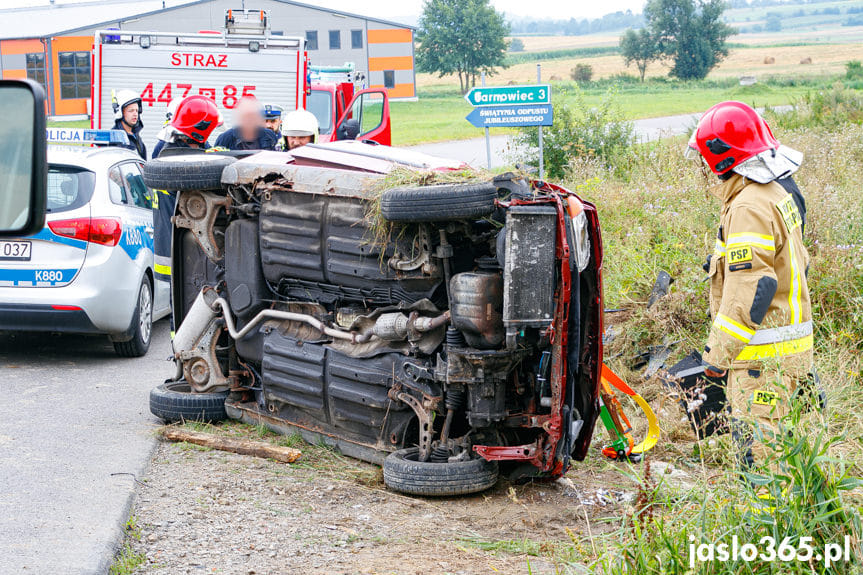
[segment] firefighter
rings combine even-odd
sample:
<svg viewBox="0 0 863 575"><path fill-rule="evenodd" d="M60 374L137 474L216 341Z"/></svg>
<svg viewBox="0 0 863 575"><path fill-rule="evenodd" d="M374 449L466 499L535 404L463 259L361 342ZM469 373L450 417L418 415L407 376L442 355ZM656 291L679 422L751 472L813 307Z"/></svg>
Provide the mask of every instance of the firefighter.
<svg viewBox="0 0 863 575"><path fill-rule="evenodd" d="M813 325L807 278L809 258L802 236L803 218L796 195L785 187L803 158L799 153L779 144L766 123L753 108L743 103L730 101L715 105L701 118L689 144L720 181L710 190L722 203L720 222L713 255L708 260L710 313L713 320L703 356L707 376L727 378L727 393L731 409L732 431L741 470L748 469L756 461L772 465L767 448L755 439L754 425L767 435L777 431L779 421L790 412L790 402L800 386L810 381L813 365Z"/></svg>
<svg viewBox="0 0 863 575"><path fill-rule="evenodd" d="M147 160L147 149L139 134L143 128L142 118L142 100L140 96L131 90L121 90L116 93L112 93L112 105L115 121L113 129L126 131L129 143L123 147L135 151L142 159Z"/></svg>
<svg viewBox="0 0 863 575"><path fill-rule="evenodd" d="M279 137L271 130L265 127L262 109L258 101L252 97L242 97L234 110L234 125L219 136L215 143L216 147L232 150L273 150Z"/></svg>
<svg viewBox="0 0 863 575"><path fill-rule="evenodd" d="M288 113L282 127L282 133L283 137L280 142L280 148L284 150L289 151L310 143L314 143L318 133L318 122L316 117L312 113L302 109L298 109Z"/></svg>
<svg viewBox="0 0 863 575"><path fill-rule="evenodd" d="M170 133L167 137L167 141L157 154L165 149L176 148L209 148L207 140L219 123L219 113L215 103L202 95L193 95L185 98L178 103L170 121ZM154 272L157 280L171 282L171 261L172 224L171 219L174 214L176 203L176 191L158 190L156 194L154 221ZM174 327L172 322L172 337Z"/></svg>
<svg viewBox="0 0 863 575"><path fill-rule="evenodd" d="M269 104L263 105L263 116L266 127L272 131L278 138L281 134L282 117L283 109L281 106Z"/></svg>

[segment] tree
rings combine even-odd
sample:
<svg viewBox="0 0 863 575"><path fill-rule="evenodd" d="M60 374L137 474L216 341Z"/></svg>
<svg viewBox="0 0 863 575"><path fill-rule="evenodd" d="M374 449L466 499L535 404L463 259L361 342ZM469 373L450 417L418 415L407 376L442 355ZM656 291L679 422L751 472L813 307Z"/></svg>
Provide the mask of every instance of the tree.
<svg viewBox="0 0 863 575"><path fill-rule="evenodd" d="M524 52L524 45L523 41L519 38L513 38L510 42L508 48L509 52Z"/></svg>
<svg viewBox="0 0 863 575"><path fill-rule="evenodd" d="M725 0L648 0L644 10L647 27L656 40L659 51L674 61L670 74L681 79L703 79L728 53L726 39L737 32L720 19L726 6Z"/></svg>
<svg viewBox="0 0 863 575"><path fill-rule="evenodd" d="M634 63L639 71L642 83L644 80L647 66L652 62L661 58L661 54L656 40L647 28L643 28L636 32L631 29L627 30L620 40L620 48L627 67Z"/></svg>
<svg viewBox="0 0 863 575"><path fill-rule="evenodd" d="M492 76L496 67L504 66L507 47L505 37L509 32L509 27L502 14L495 11L488 0L428 0L424 6L417 35L418 47L416 53L418 70L425 72L436 73L441 77L452 74L458 75L462 93L466 93L476 82L476 78L482 71Z"/></svg>

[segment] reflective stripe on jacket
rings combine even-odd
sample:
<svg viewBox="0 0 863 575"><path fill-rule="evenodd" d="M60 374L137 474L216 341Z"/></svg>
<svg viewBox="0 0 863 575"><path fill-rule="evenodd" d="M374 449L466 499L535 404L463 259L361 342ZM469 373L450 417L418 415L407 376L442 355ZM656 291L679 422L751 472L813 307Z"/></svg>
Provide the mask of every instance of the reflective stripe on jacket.
<svg viewBox="0 0 863 575"><path fill-rule="evenodd" d="M710 284L710 310L713 320L704 356L704 362L721 369L756 367L768 362L778 362L781 368L805 375L811 369L813 344L811 307L806 274L809 256L802 239L802 217L792 196L779 183L759 184L736 174L711 190L723 203L719 230L709 268Z"/></svg>

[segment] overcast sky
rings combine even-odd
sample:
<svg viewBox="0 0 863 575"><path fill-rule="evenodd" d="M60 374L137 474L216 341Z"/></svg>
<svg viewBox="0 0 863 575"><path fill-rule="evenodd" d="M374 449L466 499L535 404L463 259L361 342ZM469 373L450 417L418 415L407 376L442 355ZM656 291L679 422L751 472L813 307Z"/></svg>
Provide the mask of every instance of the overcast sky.
<svg viewBox="0 0 863 575"><path fill-rule="evenodd" d="M592 2L588 0L533 0L529 2L522 0L490 0L496 9L512 16L525 16L538 19L549 18L559 19L578 18L596 18L611 12L630 9L635 12L640 12L645 0L605 0L601 2ZM421 12L423 0L299 0L307 3L359 14L401 21L415 21ZM48 0L0 0L0 7L16 7L48 4ZM255 0L246 0L247 7L255 8ZM56 0L57 3L71 3L78 0ZM236 4L240 6L241 0L237 0Z"/></svg>

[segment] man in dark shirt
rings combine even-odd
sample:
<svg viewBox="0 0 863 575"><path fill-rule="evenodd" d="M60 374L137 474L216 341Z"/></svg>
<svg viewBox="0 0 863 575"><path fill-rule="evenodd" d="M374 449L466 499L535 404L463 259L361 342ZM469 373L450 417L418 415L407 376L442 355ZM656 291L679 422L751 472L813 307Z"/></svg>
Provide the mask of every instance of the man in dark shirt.
<svg viewBox="0 0 863 575"><path fill-rule="evenodd" d="M243 97L238 103L234 111L234 126L220 135L216 140L215 147L233 150L273 150L278 139L276 134L265 126L261 105L254 97Z"/></svg>

